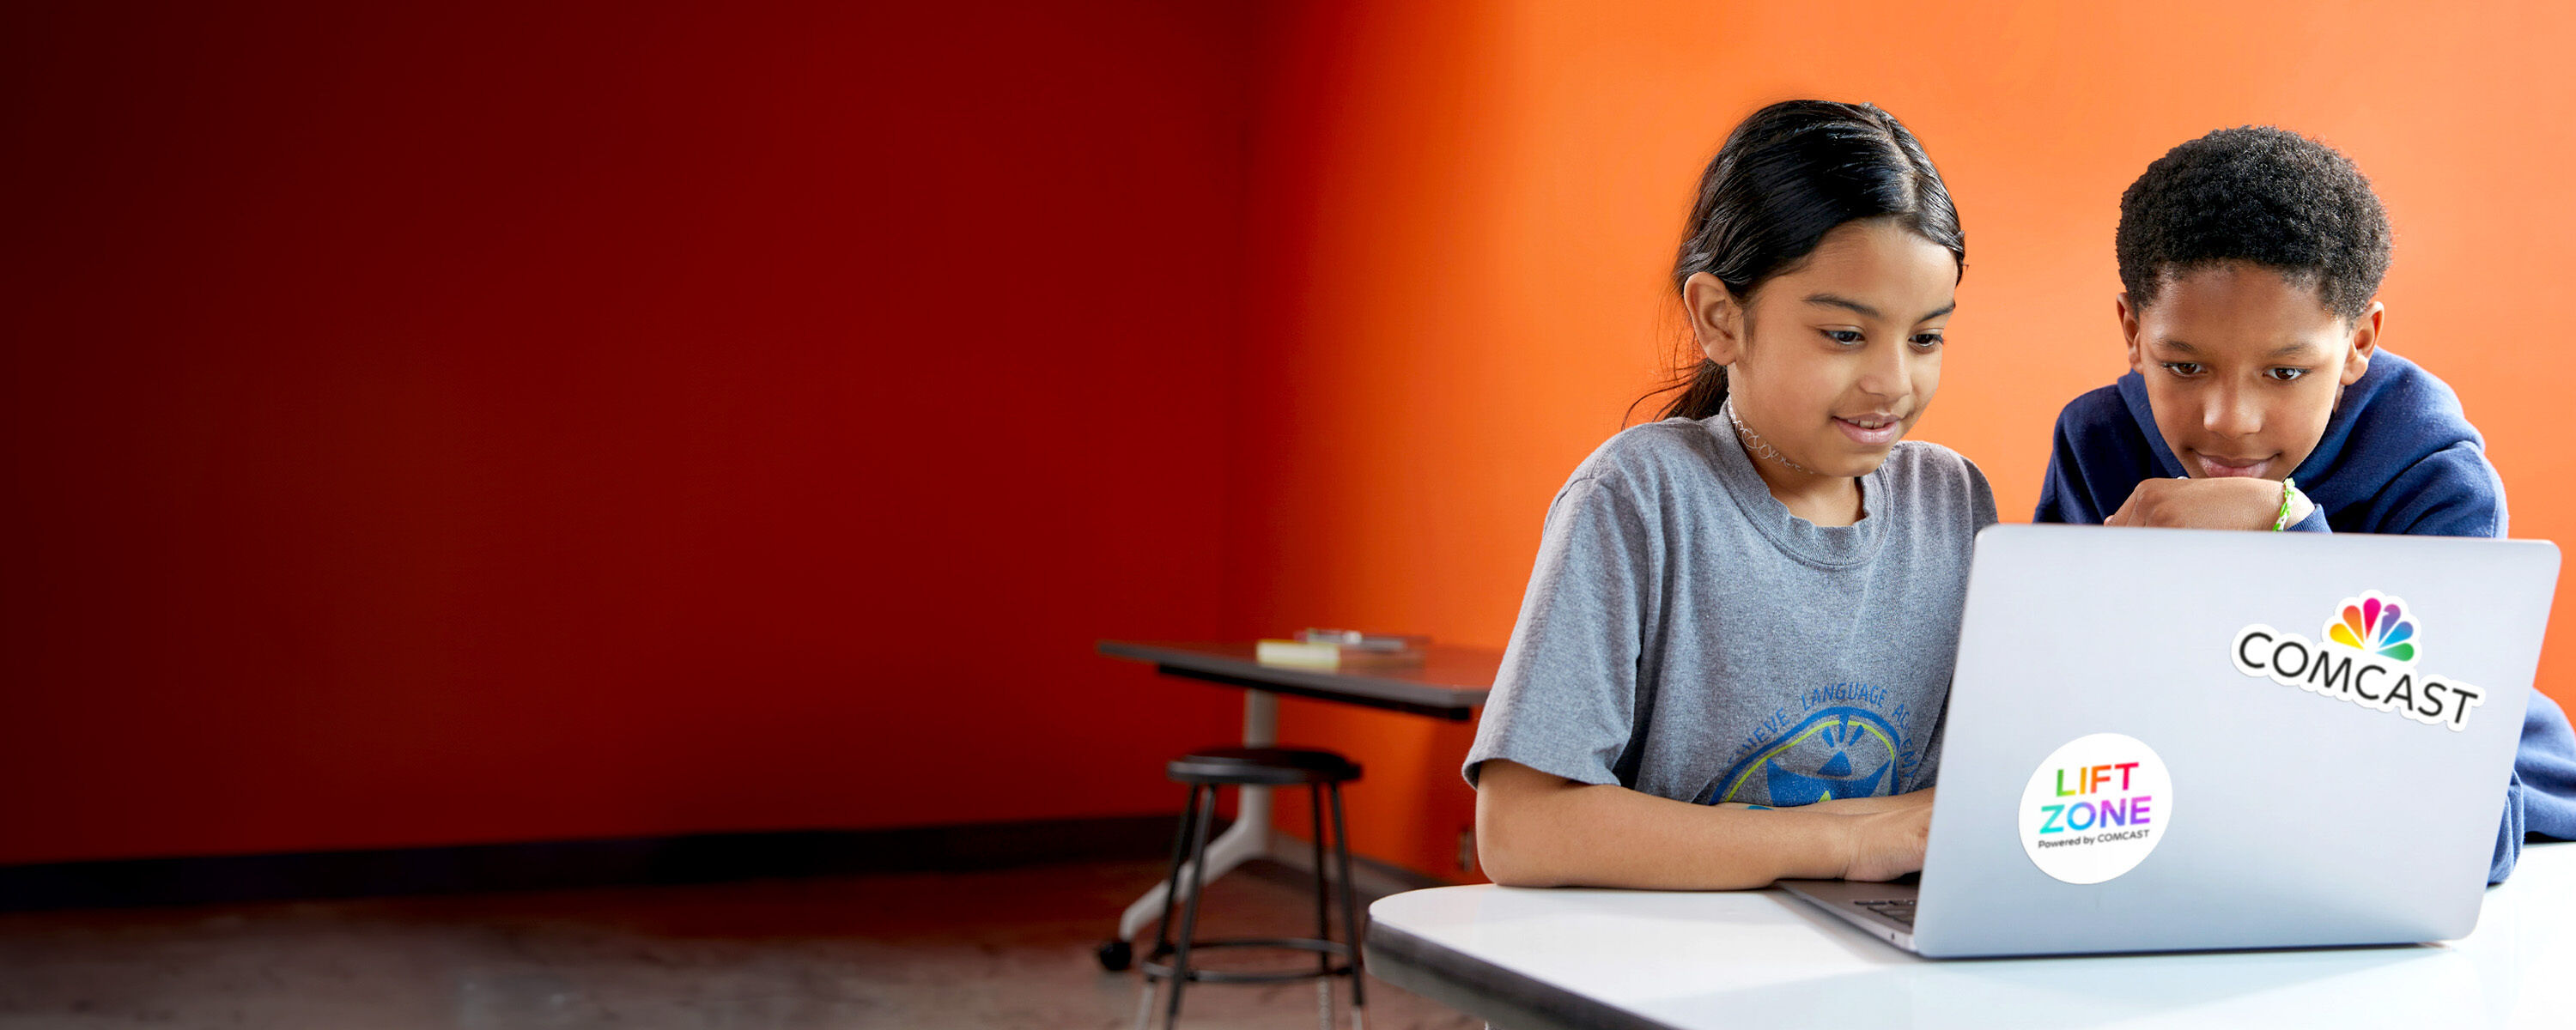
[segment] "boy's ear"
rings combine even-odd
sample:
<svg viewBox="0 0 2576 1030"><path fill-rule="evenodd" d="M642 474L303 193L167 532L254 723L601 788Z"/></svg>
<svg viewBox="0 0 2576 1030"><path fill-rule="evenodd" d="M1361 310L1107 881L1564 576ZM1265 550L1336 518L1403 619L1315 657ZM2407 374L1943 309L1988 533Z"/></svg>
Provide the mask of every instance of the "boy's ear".
<svg viewBox="0 0 2576 1030"><path fill-rule="evenodd" d="M2374 300L2365 314L2351 323L2350 352L2340 378L2341 385L2351 385L2364 375L2376 350L2377 340L2384 318L2384 304Z"/></svg>
<svg viewBox="0 0 2576 1030"><path fill-rule="evenodd" d="M1695 340L1708 359L1722 366L1732 364L1742 356L1745 319L1743 309L1723 282L1710 273L1701 272L1690 276L1684 283L1683 298Z"/></svg>
<svg viewBox="0 0 2576 1030"><path fill-rule="evenodd" d="M2115 305L2131 369L2143 375L2144 359L2141 348L2139 311L2125 291L2115 297Z"/></svg>

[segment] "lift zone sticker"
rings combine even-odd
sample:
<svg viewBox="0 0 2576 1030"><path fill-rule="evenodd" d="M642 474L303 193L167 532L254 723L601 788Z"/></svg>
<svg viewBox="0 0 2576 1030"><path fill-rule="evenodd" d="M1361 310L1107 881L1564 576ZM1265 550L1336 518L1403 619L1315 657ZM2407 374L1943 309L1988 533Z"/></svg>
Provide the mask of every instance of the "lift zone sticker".
<svg viewBox="0 0 2576 1030"><path fill-rule="evenodd" d="M2237 671L2379 711L2399 713L2421 723L2463 731L2472 710L2483 703L2484 690L2415 668L2422 645L2417 622L2408 616L2402 600L2367 590L2360 598L2347 598L2325 628L2326 642L2319 643L2260 624L2246 626L2236 636L2229 652Z"/></svg>
<svg viewBox="0 0 2576 1030"><path fill-rule="evenodd" d="M2069 883L2094 885L2128 873L2153 852L2172 822L2175 809L2171 776L2156 751L2137 739L2118 733L2095 733L2058 747L2033 773L2022 799L2018 825L2026 855L2048 876Z"/></svg>

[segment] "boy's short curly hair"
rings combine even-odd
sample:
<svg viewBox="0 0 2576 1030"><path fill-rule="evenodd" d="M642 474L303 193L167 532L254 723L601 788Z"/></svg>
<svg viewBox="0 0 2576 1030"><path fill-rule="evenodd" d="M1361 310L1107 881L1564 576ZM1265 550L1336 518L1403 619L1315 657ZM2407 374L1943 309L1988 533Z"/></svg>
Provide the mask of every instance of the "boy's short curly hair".
<svg viewBox="0 0 2576 1030"><path fill-rule="evenodd" d="M2219 130L2177 146L2153 163L2123 194L2115 247L2123 286L2137 306L2151 305L2165 280L2222 262L2243 261L2278 270L2294 283L2314 287L2328 310L2350 320L2365 314L2389 265L2391 233L2383 207L2360 170L2343 153L2296 133L2264 125Z"/></svg>

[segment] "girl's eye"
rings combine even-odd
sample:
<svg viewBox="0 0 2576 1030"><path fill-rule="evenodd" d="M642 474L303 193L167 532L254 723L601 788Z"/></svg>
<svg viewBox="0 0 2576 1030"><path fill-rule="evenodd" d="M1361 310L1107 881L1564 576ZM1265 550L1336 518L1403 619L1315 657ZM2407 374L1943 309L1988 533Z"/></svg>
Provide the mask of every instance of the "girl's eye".
<svg viewBox="0 0 2576 1030"><path fill-rule="evenodd" d="M2196 376L2203 371L2203 367L2200 363L2192 362L2161 362L2162 367L2175 375L2186 378Z"/></svg>
<svg viewBox="0 0 2576 1030"><path fill-rule="evenodd" d="M1849 345L1856 345L1865 342L1865 334L1855 330L1822 330L1825 336L1838 344Z"/></svg>
<svg viewBox="0 0 2576 1030"><path fill-rule="evenodd" d="M2309 370L2301 368L2285 367L2276 367L2267 370L2266 374L2277 381L2284 382L2294 381L2306 375Z"/></svg>
<svg viewBox="0 0 2576 1030"><path fill-rule="evenodd" d="M1913 336L1911 342L1919 349L1930 350L1941 346L1945 338L1943 333L1924 333Z"/></svg>

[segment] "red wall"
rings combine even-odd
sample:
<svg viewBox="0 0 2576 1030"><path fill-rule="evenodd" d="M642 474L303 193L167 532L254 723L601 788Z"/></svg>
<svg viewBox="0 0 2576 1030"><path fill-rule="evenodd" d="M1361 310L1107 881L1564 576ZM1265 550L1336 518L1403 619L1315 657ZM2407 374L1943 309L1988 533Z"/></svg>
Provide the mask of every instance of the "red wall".
<svg viewBox="0 0 2576 1030"><path fill-rule="evenodd" d="M731 12L624 4L411 10L0 5L0 484L0 862L798 827L863 827L1172 811L1167 755L1235 734L1239 697L1092 656L1095 637L1229 637L1343 623L1499 647L1509 632L1549 496L1655 378L1679 331L1664 278L1694 175L1731 124L1764 101L1803 94L1880 101L1919 131L1959 200L1972 246L1940 402L1918 430L1982 463L2009 519L2029 512L2056 408L2119 371L2110 234L2119 190L2166 147L2217 126L2277 121L2344 146L2376 180L2399 232L2386 343L2443 373L2488 435L2524 537L2574 532L2546 349L2576 210L2554 199L2576 147L2565 6L2177 2L2139 10L2000 3L1938 9L1873 0L1807 4L1118 0L861 10L824 1ZM1354 842L1371 856L1450 875L1473 797L1456 774L1469 726L1291 699L1282 736L1344 748L1369 767L1351 796ZM2567 700L2576 635L2562 619L2540 685Z"/></svg>
<svg viewBox="0 0 2576 1030"><path fill-rule="evenodd" d="M1093 657L1096 636L1222 636L1228 450L1253 24L1232 4L1130 2L1051 11L894 5L483 7L343 5L13 5L0 16L0 172L6 564L0 600L0 862L822 826L863 827L1164 811L1178 803L1158 766L1174 750L1234 734L1237 698Z"/></svg>

